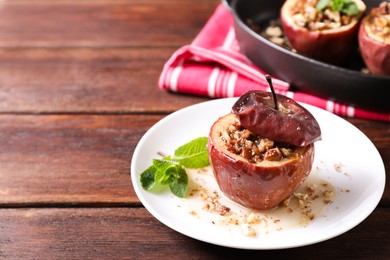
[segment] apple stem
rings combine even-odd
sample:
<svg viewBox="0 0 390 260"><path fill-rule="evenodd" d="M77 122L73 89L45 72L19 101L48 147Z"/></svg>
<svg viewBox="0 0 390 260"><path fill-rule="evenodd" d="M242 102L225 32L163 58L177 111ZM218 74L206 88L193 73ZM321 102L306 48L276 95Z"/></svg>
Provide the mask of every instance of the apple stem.
<svg viewBox="0 0 390 260"><path fill-rule="evenodd" d="M276 94L274 90L271 77L269 75L265 75L265 77L270 87L273 98L274 104L274 109L277 110L278 110L277 100L276 98Z"/></svg>

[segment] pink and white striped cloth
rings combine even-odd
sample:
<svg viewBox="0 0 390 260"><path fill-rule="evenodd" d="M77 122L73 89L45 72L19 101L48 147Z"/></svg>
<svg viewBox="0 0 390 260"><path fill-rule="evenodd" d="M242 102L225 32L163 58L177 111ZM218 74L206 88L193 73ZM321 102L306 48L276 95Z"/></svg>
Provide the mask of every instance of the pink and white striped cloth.
<svg viewBox="0 0 390 260"><path fill-rule="evenodd" d="M222 4L217 7L214 13L201 31L190 45L186 45L174 52L170 58L166 63L160 76L159 83L160 88L168 91L191 94L215 98L232 97L237 97L249 90L259 89L262 90L269 90L267 81L265 79L266 72L263 71L250 62L240 51L235 35L232 15ZM286 82L273 78L273 84L276 92L290 97L297 101L313 105L329 111L335 114L342 116L353 117L365 119L385 121L390 121L390 113L370 111L357 108L297 91L289 91L290 87Z"/></svg>

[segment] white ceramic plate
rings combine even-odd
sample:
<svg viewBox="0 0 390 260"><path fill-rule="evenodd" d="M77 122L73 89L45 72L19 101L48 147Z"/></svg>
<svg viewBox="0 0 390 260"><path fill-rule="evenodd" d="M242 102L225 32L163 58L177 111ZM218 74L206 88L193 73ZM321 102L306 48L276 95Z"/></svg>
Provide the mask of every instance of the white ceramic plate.
<svg viewBox="0 0 390 260"><path fill-rule="evenodd" d="M139 142L134 152L131 164L131 174L133 186L138 197L148 211L161 222L176 231L195 239L214 244L228 247L246 249L278 249L302 246L320 242L337 236L351 229L363 221L375 209L383 194L385 185L385 170L383 162L377 150L370 140L360 131L350 123L328 112L312 106L304 105L315 117L321 126L322 134L322 140L316 143L316 152L313 166L312 175L327 181L335 188L335 192L332 203L328 204L319 215L307 225L293 225L288 228L262 224L255 226L256 236L248 236L243 234L241 225L229 224L226 217L202 209L203 202L198 195L182 199L173 196L168 189L155 192L149 192L142 189L139 180L140 175L151 163L153 158L159 158L157 153L161 151L167 154L173 154L175 149L191 140L201 136L207 136L211 125L220 117L230 112L236 98L213 100L185 108L169 115L151 127ZM249 210L238 205L221 196L221 200L235 212L246 214ZM209 185L211 189L218 189L212 174L204 174L203 185ZM260 216L272 215L272 212L256 212ZM197 177L190 174L190 182L196 182ZM282 217L280 222L287 221L288 216Z"/></svg>

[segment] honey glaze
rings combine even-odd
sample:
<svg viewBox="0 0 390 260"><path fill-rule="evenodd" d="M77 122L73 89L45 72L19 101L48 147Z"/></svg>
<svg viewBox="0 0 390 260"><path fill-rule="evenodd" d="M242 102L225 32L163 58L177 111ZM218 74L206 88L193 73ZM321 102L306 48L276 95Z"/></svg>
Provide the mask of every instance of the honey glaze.
<svg viewBox="0 0 390 260"><path fill-rule="evenodd" d="M210 222L213 225L225 228L229 230L239 231L242 235L249 237L255 237L260 234L268 234L294 228L300 228L305 227L318 218L325 218L324 211L327 206L332 203L336 190L332 184L325 180L321 179L314 170L306 180L291 197L282 202L279 206L271 210L256 210L244 207L239 204L232 201L223 195L218 186L210 167L194 170L187 170L189 178L189 196L184 200L190 215L196 218Z"/></svg>

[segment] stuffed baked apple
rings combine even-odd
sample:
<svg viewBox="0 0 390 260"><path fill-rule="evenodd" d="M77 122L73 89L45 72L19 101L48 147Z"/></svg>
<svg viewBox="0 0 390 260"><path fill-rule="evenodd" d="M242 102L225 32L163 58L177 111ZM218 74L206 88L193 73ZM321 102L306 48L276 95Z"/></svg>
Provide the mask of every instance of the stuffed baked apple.
<svg viewBox="0 0 390 260"><path fill-rule="evenodd" d="M291 196L309 175L314 158L314 142L321 139L321 132L318 123L310 112L293 100L285 96L262 91L251 91L242 95L233 106L232 112L218 119L211 128L209 136L208 149L210 161L217 182L222 192L230 199L244 206L256 209L272 209L285 199Z"/></svg>
<svg viewBox="0 0 390 260"><path fill-rule="evenodd" d="M286 36L290 44L297 52L309 57L334 64L342 63L352 52L356 46L356 39L359 26L359 22L366 8L365 4L360 0L287 0L282 7L280 13L281 23Z"/></svg>
<svg viewBox="0 0 390 260"><path fill-rule="evenodd" d="M359 46L362 57L369 71L374 74L383 75L390 75L390 2L383 2L377 7L372 9L368 15L364 17L360 26L359 35Z"/></svg>

